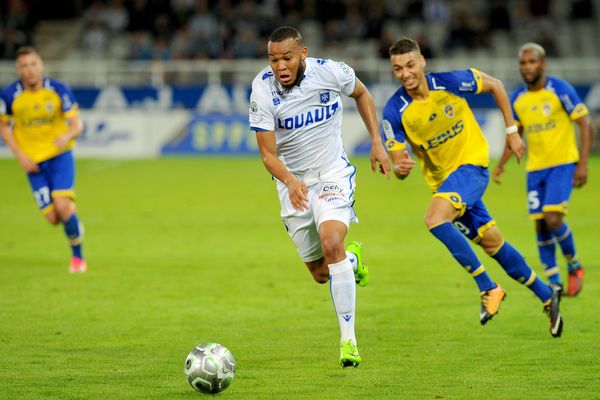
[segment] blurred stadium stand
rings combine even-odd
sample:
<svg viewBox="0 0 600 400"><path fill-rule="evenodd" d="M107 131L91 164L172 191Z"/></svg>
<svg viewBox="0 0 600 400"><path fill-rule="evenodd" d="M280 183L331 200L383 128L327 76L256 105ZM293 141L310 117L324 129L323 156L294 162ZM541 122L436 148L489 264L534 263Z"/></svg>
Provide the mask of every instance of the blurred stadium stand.
<svg viewBox="0 0 600 400"><path fill-rule="evenodd" d="M228 82L251 78L244 70L255 72L257 63L238 61L260 59L264 63L266 38L275 27L285 24L297 26L302 30L312 55L345 60L366 74L366 80L389 79L386 50L392 42L404 35L415 37L421 42L425 56L442 69L474 65L510 83L517 81L515 56L519 44L533 40L543 45L552 59L552 72L574 82L591 83L599 79L600 35L600 0L402 0L63 0L50 2L42 0L2 0L0 24L2 39L1 57L10 60L19 46L30 43L39 49L54 73L74 84L103 85L109 83L139 84ZM4 62L1 69L4 82L6 66ZM223 60L237 60L233 64ZM205 61L218 60L217 64Z"/></svg>
<svg viewBox="0 0 600 400"><path fill-rule="evenodd" d="M271 31L281 25L299 26L312 56L347 61L370 87L379 107L397 86L391 74L387 52L390 45L401 36L411 36L419 41L432 70L444 70L476 67L501 79L510 91L522 81L518 72L517 49L525 42L536 41L545 47L549 56L549 72L573 83L592 111L596 125L600 125L600 0L227 0L1 0L0 5L0 86L15 80L14 55L17 47L34 45L46 60L46 74L68 82L75 90L77 98L92 120L100 115L95 133L84 137L111 138L136 129L133 120L123 125L112 120L116 114L105 116L102 110L134 109L187 110L187 135L193 137L196 112L236 113L234 122L239 129L245 125L249 85L256 73L266 65L266 40ZM474 106L484 111L477 115L490 126L485 129L502 133L502 123L490 97L476 96ZM107 134L109 125L115 128ZM600 151L600 139L595 145Z"/></svg>

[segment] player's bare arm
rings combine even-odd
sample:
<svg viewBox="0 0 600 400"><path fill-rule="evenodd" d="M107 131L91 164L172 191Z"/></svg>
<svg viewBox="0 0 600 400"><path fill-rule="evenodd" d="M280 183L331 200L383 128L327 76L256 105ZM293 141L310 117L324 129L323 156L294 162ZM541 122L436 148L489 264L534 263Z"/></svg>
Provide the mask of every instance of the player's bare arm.
<svg viewBox="0 0 600 400"><path fill-rule="evenodd" d="M81 117L77 114L66 119L69 126L68 131L56 138L55 143L56 147L60 149L66 148L69 142L74 139L80 136L83 131L83 123Z"/></svg>
<svg viewBox="0 0 600 400"><path fill-rule="evenodd" d="M410 155L406 149L396 151L390 151L390 156L393 162L393 171L396 177L401 180L405 179L410 173L416 164L416 163L410 156Z"/></svg>
<svg viewBox="0 0 600 400"><path fill-rule="evenodd" d="M492 177L493 181L497 184L501 184L501 180L500 178L502 174L503 174L505 170L505 166L512 156L513 153L505 142L505 146L502 154L497 166L495 168L492 173ZM523 130L522 126L518 126L518 133L522 138L523 134Z"/></svg>
<svg viewBox="0 0 600 400"><path fill-rule="evenodd" d="M495 100L502 114L507 130L516 128L516 125L512 113L509 99L503 84L500 80L482 72L481 71L482 79L482 93L491 93ZM507 133L506 142L507 147L514 153L519 163L525 152L525 144L515 129L515 131L511 133Z"/></svg>
<svg viewBox="0 0 600 400"><path fill-rule="evenodd" d="M587 182L588 166L588 161L593 139L593 129L589 115L586 115L576 120L576 122L579 128L580 136L580 157L576 169L573 183L575 187L582 187Z"/></svg>
<svg viewBox="0 0 600 400"><path fill-rule="evenodd" d="M7 122L0 121L0 135L5 144L10 148L15 157L19 162L23 170L28 173L34 173L39 172L39 168L37 164L22 152L19 148L12 134L10 126Z"/></svg>
<svg viewBox="0 0 600 400"><path fill-rule="evenodd" d="M283 183L287 186L291 202L294 208L300 210L304 210L308 208L308 190L305 184L294 176L277 156L276 149L276 144L275 133L272 131L266 131L264 132L256 132L257 141L262 160L265 167L271 175Z"/></svg>
<svg viewBox="0 0 600 400"><path fill-rule="evenodd" d="M368 90L360 80L356 78L355 88L351 96L355 100L358 110L371 138L372 142L370 156L372 170L374 173L377 169L389 179L389 174L390 170L389 161L378 132L378 126L374 101Z"/></svg>

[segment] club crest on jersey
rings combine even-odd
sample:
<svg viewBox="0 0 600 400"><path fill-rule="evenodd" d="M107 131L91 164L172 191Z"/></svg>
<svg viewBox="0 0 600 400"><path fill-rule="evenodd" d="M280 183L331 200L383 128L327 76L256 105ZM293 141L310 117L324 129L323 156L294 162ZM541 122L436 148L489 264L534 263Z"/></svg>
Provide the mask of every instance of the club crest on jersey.
<svg viewBox="0 0 600 400"><path fill-rule="evenodd" d="M322 104L327 104L330 100L330 92L328 91L324 92L319 92L320 102Z"/></svg>
<svg viewBox="0 0 600 400"><path fill-rule="evenodd" d="M449 118L453 118L454 116L454 108L451 104L447 104L444 108L443 113Z"/></svg>
<svg viewBox="0 0 600 400"><path fill-rule="evenodd" d="M272 101L273 101L273 105L279 105L281 102L282 101L278 98L273 98Z"/></svg>
<svg viewBox="0 0 600 400"><path fill-rule="evenodd" d="M546 102L542 105L542 111L545 116L550 116L552 110L551 105L550 103Z"/></svg>
<svg viewBox="0 0 600 400"><path fill-rule="evenodd" d="M50 112L50 113L54 111L54 107L53 103L49 102L48 101L45 105L45 107L46 111Z"/></svg>

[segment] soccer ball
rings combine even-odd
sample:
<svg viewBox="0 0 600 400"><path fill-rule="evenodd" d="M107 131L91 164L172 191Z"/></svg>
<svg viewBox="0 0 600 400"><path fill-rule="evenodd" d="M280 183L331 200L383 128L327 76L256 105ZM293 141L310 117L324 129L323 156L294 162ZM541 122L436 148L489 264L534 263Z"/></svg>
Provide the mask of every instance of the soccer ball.
<svg viewBox="0 0 600 400"><path fill-rule="evenodd" d="M213 394L219 393L229 387L234 378L235 370L235 360L231 352L225 347L217 343L208 342L198 346L191 351L188 355L185 362L184 371L191 386L202 393Z"/></svg>

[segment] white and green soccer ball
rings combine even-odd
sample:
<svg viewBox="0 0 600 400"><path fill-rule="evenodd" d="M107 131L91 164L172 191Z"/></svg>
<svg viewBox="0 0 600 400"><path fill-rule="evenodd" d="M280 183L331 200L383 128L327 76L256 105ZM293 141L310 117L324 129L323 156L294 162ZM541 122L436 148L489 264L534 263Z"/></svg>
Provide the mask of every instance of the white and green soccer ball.
<svg viewBox="0 0 600 400"><path fill-rule="evenodd" d="M219 393L229 387L234 379L235 369L235 360L231 352L225 347L217 343L208 342L198 346L191 351L188 355L185 362L184 371L191 386L202 393L213 394Z"/></svg>

